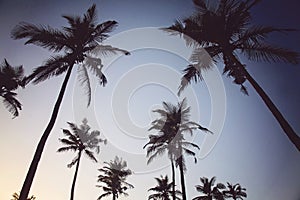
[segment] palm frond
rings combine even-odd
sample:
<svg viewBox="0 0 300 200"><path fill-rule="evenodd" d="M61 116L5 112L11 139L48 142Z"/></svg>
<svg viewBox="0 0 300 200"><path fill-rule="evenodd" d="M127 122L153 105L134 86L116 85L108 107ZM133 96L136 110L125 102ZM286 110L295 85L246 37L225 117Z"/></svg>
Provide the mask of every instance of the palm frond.
<svg viewBox="0 0 300 200"><path fill-rule="evenodd" d="M95 40L99 42L103 42L105 39L109 37L109 33L111 32L117 27L118 23L115 21L110 21L112 20L108 21L107 21L100 24L96 26L94 33L95 31Z"/></svg>
<svg viewBox="0 0 300 200"><path fill-rule="evenodd" d="M22 110L22 105L15 97L17 94L13 92L6 92L5 94L1 95L3 98L3 103L6 108L13 116L14 117L20 116L19 115L19 110Z"/></svg>
<svg viewBox="0 0 300 200"><path fill-rule="evenodd" d="M78 150L78 147L73 145L72 146L68 146L59 148L57 151L57 152L61 152L70 151L70 150L75 152L76 151Z"/></svg>
<svg viewBox="0 0 300 200"><path fill-rule="evenodd" d="M79 156L78 155L72 160L73 161L66 166L69 168L70 168L76 164L79 160Z"/></svg>
<svg viewBox="0 0 300 200"><path fill-rule="evenodd" d="M60 142L66 145L77 145L77 141L75 140L76 141L66 139L64 138L58 140L60 141Z"/></svg>
<svg viewBox="0 0 300 200"><path fill-rule="evenodd" d="M268 35L273 32L279 32L284 33L292 31L296 31L293 29L289 29L277 28L270 26L253 26L248 28L239 35L237 40L232 45L239 46L243 44L258 44L265 40Z"/></svg>
<svg viewBox="0 0 300 200"><path fill-rule="evenodd" d="M83 88L84 88L84 90L88 99L87 102L87 108L90 105L91 101L91 85L88 73L85 65L82 65L78 67L78 80Z"/></svg>
<svg viewBox="0 0 300 200"><path fill-rule="evenodd" d="M203 78L200 70L197 69L194 65L190 64L188 67L183 70L184 74L182 78L181 77L181 82L178 91L178 95L180 95L187 86L188 85L193 81L196 83L203 80Z"/></svg>
<svg viewBox="0 0 300 200"><path fill-rule="evenodd" d="M44 65L36 68L37 69L34 69L33 73L27 77L27 82L33 80L33 84L37 84L50 78L54 76L57 76L61 74L67 70L69 66L68 61L68 57L66 56L54 56L46 61Z"/></svg>
<svg viewBox="0 0 300 200"><path fill-rule="evenodd" d="M84 66L89 69L92 73L96 75L96 76L99 80L100 85L105 86L107 82L107 80L105 76L102 71L103 66L102 63L101 59L92 57L91 56L87 56L83 64L83 66Z"/></svg>
<svg viewBox="0 0 300 200"><path fill-rule="evenodd" d="M84 151L87 156L92 160L95 162L97 162L97 160L94 155L93 152L86 149Z"/></svg>
<svg viewBox="0 0 300 200"><path fill-rule="evenodd" d="M103 198L108 196L112 194L112 192L107 192L105 193L100 195L97 200L101 200Z"/></svg>
<svg viewBox="0 0 300 200"><path fill-rule="evenodd" d="M250 45L252 44L246 45L248 44L241 46L241 51L247 56L249 60L257 61L274 62L283 62L293 64L298 64L300 59L300 54L297 52L279 47L277 47L265 44L256 44Z"/></svg>
<svg viewBox="0 0 300 200"><path fill-rule="evenodd" d="M111 46L112 45L106 45L98 44L92 51L91 49L91 53L94 55L103 56L114 55L118 55L116 54L121 53L125 55L131 55L129 54L131 53L126 50Z"/></svg>
<svg viewBox="0 0 300 200"><path fill-rule="evenodd" d="M27 44L33 44L46 48L55 52L58 52L65 48L67 48L67 42L66 44L67 35L66 35L62 32L49 26L41 26L43 25L37 26L29 23L23 22L18 25L12 30L11 35L13 39L19 39L28 38L28 40L24 43Z"/></svg>

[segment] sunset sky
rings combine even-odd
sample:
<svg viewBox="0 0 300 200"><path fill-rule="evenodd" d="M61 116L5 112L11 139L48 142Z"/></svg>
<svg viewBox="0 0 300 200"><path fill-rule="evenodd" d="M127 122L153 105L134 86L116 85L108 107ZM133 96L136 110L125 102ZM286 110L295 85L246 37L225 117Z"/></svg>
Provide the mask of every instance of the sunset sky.
<svg viewBox="0 0 300 200"><path fill-rule="evenodd" d="M181 19L193 13L194 7L191 0L122 0L77 1L65 0L44 1L30 0L0 0L0 58L1 62L6 58L13 66L24 65L26 75L52 55L46 50L33 45L24 45L24 40L16 41L10 38L10 33L14 26L23 21L60 28L67 23L60 15L82 15L94 2L97 6L98 22L115 19L119 24L105 43L131 51L131 56L116 55L102 58L105 65L103 70L109 81L105 88L93 85L92 105L87 109L86 100L76 79L76 70L73 71L60 111L56 124L48 140L30 192L40 200L61 200L68 199L75 168L66 168L76 154L71 152L61 153L56 152L61 145L57 139L63 137L62 128L68 128L67 122L75 122L79 124L84 117L88 119L93 130L100 130L102 138L108 139L108 145L102 145L100 154L96 156L98 164L83 156L79 171L75 196L76 200L97 199L103 191L95 187L99 168L103 166L103 162L111 160L117 155L127 161L128 166L135 173L127 180L136 187L128 191L129 196L118 199L147 199L149 194L148 189L156 184L154 177L167 174L171 178L169 162L165 156L147 166L143 145L147 143L148 129L151 121L157 116L150 111L161 106L162 100L174 103L186 97L192 110L191 119L217 132L214 136L206 136L199 131L190 139L204 149L197 154L198 163L194 164L192 158L187 158L186 186L188 200L200 194L194 188L200 182L199 178L216 176L218 182L239 183L247 189L248 199L300 200L300 154L284 134L277 122L258 96L247 82L249 96L243 95L231 79L221 75L222 65L207 73L204 82L190 85L180 97L175 96L180 82L181 72L187 64L190 51L182 39L163 32L157 29L169 26L177 19ZM60 76L36 85L30 84L24 89L18 90L18 97L23 106L20 116L14 119L1 102L0 107L1 130L0 135L0 199L10 199L13 193L20 191L39 139L49 119L64 76ZM243 63L247 64L247 69L265 90L292 126L296 132L300 133L300 88L300 67L281 63L271 64L250 62L242 58ZM277 27L300 29L300 5L298 0L264 0L253 9L253 23L264 25L273 25ZM271 42L300 52L300 31L287 34L272 34ZM214 137L215 145L205 142L210 137ZM177 184L180 189L179 173L177 173ZM205 144L209 146L206 150Z"/></svg>

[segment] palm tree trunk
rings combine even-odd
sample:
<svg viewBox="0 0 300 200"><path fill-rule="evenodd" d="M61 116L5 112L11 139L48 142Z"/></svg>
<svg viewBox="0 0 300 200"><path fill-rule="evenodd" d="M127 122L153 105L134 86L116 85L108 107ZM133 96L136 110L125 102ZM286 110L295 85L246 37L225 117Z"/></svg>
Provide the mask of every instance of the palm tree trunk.
<svg viewBox="0 0 300 200"><path fill-rule="evenodd" d="M172 157L171 159L171 163L172 177L172 184L173 182L172 189L172 194L173 200L176 200L175 189L175 170L174 161Z"/></svg>
<svg viewBox="0 0 300 200"><path fill-rule="evenodd" d="M73 67L73 63L68 69L67 73L65 77L62 85L57 99L49 122L39 142L32 161L31 163L24 182L21 191L19 200L26 200L28 196L34 177L43 151L45 145L48 137L50 133L53 128L58 115L59 109L62 102L63 98L71 73Z"/></svg>
<svg viewBox="0 0 300 200"><path fill-rule="evenodd" d="M73 200L74 198L75 185L77 178L78 171L81 157L81 151L82 153L81 149L78 154L78 160L76 166L75 172L72 184L71 193L70 200Z"/></svg>
<svg viewBox="0 0 300 200"><path fill-rule="evenodd" d="M182 198L183 200L187 200L186 193L185 183L184 176L184 172L183 165L182 154L179 159L179 166L180 174L181 184L182 194Z"/></svg>
<svg viewBox="0 0 300 200"><path fill-rule="evenodd" d="M245 75L247 79L252 86L262 99L266 105L272 113L275 118L282 128L289 139L295 146L298 150L299 152L300 150L300 138L278 109L274 104L272 101L264 91L254 79L248 72L245 68Z"/></svg>

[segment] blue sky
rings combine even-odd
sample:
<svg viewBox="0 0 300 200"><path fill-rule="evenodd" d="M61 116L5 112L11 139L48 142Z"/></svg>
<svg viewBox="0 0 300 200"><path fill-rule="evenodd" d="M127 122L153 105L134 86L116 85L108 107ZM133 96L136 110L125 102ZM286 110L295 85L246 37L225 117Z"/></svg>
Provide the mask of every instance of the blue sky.
<svg viewBox="0 0 300 200"><path fill-rule="evenodd" d="M74 156L71 152L62 154L55 153L60 146L57 138L62 137L62 128L67 128L67 121L80 122L81 118L88 117L92 127L101 131L102 136L110 139L109 145L102 147L101 153L97 157L100 163L94 163L83 157L76 188L76 199L96 199L102 192L95 187L98 170L104 162L113 159L116 154L128 161L128 166L136 172L129 180L136 188L127 192L131 195L126 199L139 199L148 197L147 189L155 184L153 177L157 177L161 174L170 174L167 159L161 158L147 167L143 151L140 146L146 139L148 133L145 131L151 120L156 117L150 111L160 106L162 101L176 102L177 98L172 88L177 86L179 82L176 78L187 63L184 57L167 51L153 48L143 48L133 51L132 56L110 57L103 60L106 65L104 70L109 82L106 88L94 87L93 102L89 109L85 109L86 98L83 97L76 81L76 73L72 74L57 122L47 143L31 192L39 199L68 199L74 170L66 167ZM186 182L189 200L197 195L194 185L199 184L199 178L203 176L209 177L216 176L218 181L238 183L247 188L248 199L285 199L298 200L300 196L300 155L288 140L271 114L251 87L247 84L250 96L243 95L230 79L223 76L226 98L226 114L224 126L216 145L208 155L195 164L187 157L188 168ZM123 32L137 28L169 26L176 19L186 17L194 11L192 1L182 0L139 1L135 0L121 1L114 0L94 1L0 1L0 20L2 27L0 31L0 60L6 58L13 65L23 64L27 74L51 55L48 51L32 45L23 46L24 41L15 41L10 38L10 30L21 21L31 22L37 24L48 24L54 27L60 27L66 24L61 14L83 14L92 3L97 3L99 22L106 20L113 19L119 22L118 28L112 33L112 38L106 42L130 50L131 46L141 41L147 40L159 43L151 34L136 36L136 40L118 41ZM63 77L57 77L37 85L29 85L26 89L18 91L23 108L19 117L13 120L2 104L0 107L1 123L0 144L1 163L0 168L0 199L9 199L12 193L20 190L39 138L47 123ZM299 65L295 66L278 63L274 64L254 63L242 60L247 64L247 68L270 96L296 131L300 133L300 97L299 82L300 72ZM284 27L299 28L299 4L296 0L280 1L264 0L253 10L254 22L258 24ZM211 101L207 85L200 83L189 87L185 94L192 106L192 119L208 127L211 121ZM296 32L287 35L283 34L273 35L271 42L300 51L300 33ZM124 117L120 121L117 107L121 109L126 108L129 119ZM204 136L199 135L190 139L201 145ZM133 84L132 90L122 90L122 83ZM142 68L143 80L139 79L134 75ZM160 73L157 77L150 73L152 69ZM116 95L120 95L125 101L118 101ZM129 130L123 130L128 124ZM172 75L164 75L165 71Z"/></svg>

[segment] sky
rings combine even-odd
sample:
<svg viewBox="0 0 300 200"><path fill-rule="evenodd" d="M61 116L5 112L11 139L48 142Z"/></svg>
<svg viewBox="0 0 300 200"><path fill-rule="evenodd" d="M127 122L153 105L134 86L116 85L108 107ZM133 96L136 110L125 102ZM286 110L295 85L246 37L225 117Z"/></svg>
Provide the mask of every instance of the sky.
<svg viewBox="0 0 300 200"><path fill-rule="evenodd" d="M189 139L201 146L201 151L197 152L198 161L195 165L192 158L186 158L187 162L186 183L188 200L200 194L195 189L195 185L200 184L200 177L209 177L216 176L218 182L239 183L247 189L248 199L300 200L300 155L287 138L271 114L250 85L246 84L250 96L243 95L231 79L221 75L222 66L215 66L214 70L208 71L203 82L190 85L179 98L176 94L182 70L187 64L190 51L181 39L162 32L156 28L170 26L176 20L190 15L194 10L192 0L161 0L145 1L129 0L119 1L115 0L85 1L17 1L13 0L7 1L0 0L0 61L6 59L13 65L23 65L27 75L51 55L47 50L31 45L24 45L24 41L16 41L10 38L10 32L14 26L23 21L39 24L45 24L59 28L67 24L61 14L82 14L95 2L97 6L99 22L107 20L116 20L119 24L106 43L131 51L131 56L116 55L103 58L104 72L109 80L106 87L99 87L93 81L92 105L86 109L86 100L78 83L75 70L72 74L56 124L48 140L30 192L39 199L56 199L61 200L69 198L74 169L66 168L76 154L71 152L63 153L55 153L61 145L57 139L63 136L62 129L68 127L66 122L80 123L83 118L87 118L93 130L100 130L102 138L108 139L108 145L102 145L97 164L84 157L80 166L75 195L75 199L95 199L103 193L99 188L95 187L99 168L103 166L103 162L111 160L117 155L127 161L128 166L135 173L127 180L136 187L128 192L130 196L119 199L146 199L150 193L146 191L157 184L153 178L170 173L169 163L165 156L148 165L142 146L147 142L148 130L151 121L158 116L150 111L160 107L163 100L174 103L186 96L191 109L191 119L216 132L215 136L207 136L199 131ZM4 106L0 104L1 131L0 136L0 199L10 199L12 194L20 190L37 144L44 129L47 124L63 78L60 76L36 85L30 84L24 89L18 90L18 98L24 105L19 117L14 119ZM300 69L298 65L258 63L250 62L242 58L249 71L271 98L292 126L296 132L300 132L300 94L299 85ZM279 1L264 0L253 9L253 20L255 24L269 25L299 29L299 2L295 0ZM272 35L271 42L300 52L300 32ZM179 189L179 174L177 173L177 181Z"/></svg>

